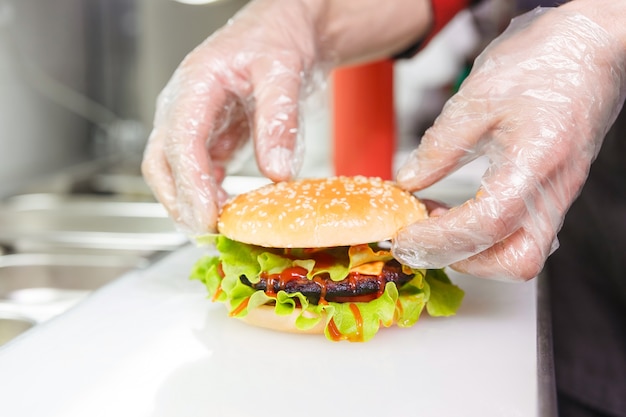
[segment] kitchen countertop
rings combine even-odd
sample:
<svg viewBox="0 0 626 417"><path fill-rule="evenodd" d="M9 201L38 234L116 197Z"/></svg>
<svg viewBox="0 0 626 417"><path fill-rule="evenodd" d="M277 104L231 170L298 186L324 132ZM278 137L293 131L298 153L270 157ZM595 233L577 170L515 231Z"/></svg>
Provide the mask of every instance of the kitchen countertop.
<svg viewBox="0 0 626 417"><path fill-rule="evenodd" d="M466 291L465 300L457 315L451 318L424 317L411 329L385 328L368 343L329 342L324 337L285 334L252 327L226 316L223 306L208 302L204 286L187 278L195 260L210 249L186 246L146 269L131 272L100 290L64 314L40 326L0 348L0 415L13 416L79 417L114 416L118 417L255 416L416 415L446 417L540 416L542 379L538 354L537 281L511 284L450 273L451 279Z"/></svg>

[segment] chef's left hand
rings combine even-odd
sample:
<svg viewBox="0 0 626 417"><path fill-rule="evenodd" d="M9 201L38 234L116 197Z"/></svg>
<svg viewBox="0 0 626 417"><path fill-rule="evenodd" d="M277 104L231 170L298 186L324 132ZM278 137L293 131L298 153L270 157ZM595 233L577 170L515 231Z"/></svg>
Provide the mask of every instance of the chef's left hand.
<svg viewBox="0 0 626 417"><path fill-rule="evenodd" d="M581 190L606 133L614 121L623 103L626 80L626 46L625 21L612 18L620 6L624 16L625 6L610 1L598 6L596 1L579 0L554 9L538 10L514 20L508 30L479 56L472 71L457 94L449 100L436 122L426 133L420 145L400 171L397 179L401 186L412 191L426 188L461 166L482 155L489 156L490 165L482 180L482 185L475 198L443 214L409 226L399 233L393 244L393 255L414 268L438 268L450 265L460 271L483 277L518 280L532 279L542 270L545 260L558 246L556 237L566 212Z"/></svg>

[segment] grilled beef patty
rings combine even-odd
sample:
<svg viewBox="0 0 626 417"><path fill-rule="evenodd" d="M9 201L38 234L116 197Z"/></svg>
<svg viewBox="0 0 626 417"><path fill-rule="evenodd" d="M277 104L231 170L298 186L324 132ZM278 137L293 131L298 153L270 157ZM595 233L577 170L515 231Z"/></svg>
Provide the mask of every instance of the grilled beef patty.
<svg viewBox="0 0 626 417"><path fill-rule="evenodd" d="M385 264L380 276L352 273L342 281L332 281L328 275L316 276L314 280L309 280L305 275L297 278L284 281L261 275L260 282L252 283L244 276L240 277L242 283L256 290L261 290L269 294L275 294L281 290L290 293L301 292L313 304L317 304L322 300L338 302L361 301L370 301L380 296L383 292L387 282L394 282L398 288L411 280L414 275L405 274L402 270L402 266L393 259Z"/></svg>

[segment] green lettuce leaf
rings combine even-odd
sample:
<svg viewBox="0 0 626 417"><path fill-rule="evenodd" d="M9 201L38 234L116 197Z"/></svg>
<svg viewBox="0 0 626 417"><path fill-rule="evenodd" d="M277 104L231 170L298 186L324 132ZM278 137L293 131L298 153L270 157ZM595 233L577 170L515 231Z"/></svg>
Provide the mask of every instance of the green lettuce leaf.
<svg viewBox="0 0 626 417"><path fill-rule="evenodd" d="M414 270L415 275L413 279L401 287L401 295L396 306L397 310L396 320L398 327L411 327L417 322L428 300L430 292L429 288L424 279L424 270Z"/></svg>
<svg viewBox="0 0 626 417"><path fill-rule="evenodd" d="M261 254L268 251L262 248L233 241L222 236L218 236L216 240L216 247L221 255L222 267L226 277L239 277L244 275L252 282L258 282L261 269L258 258Z"/></svg>
<svg viewBox="0 0 626 417"><path fill-rule="evenodd" d="M331 302L321 307L329 319L325 330L325 334L327 338L334 341L343 340L358 342L364 342L370 340L378 331L381 325L387 327L392 326L396 310L396 303L398 299L398 291L396 285L392 283L387 283L383 294L378 298L369 302L359 302L337 303Z"/></svg>
<svg viewBox="0 0 626 417"><path fill-rule="evenodd" d="M220 234L216 234L208 233L207 234L199 235L192 237L192 238L195 242L197 246L214 246L219 235Z"/></svg>
<svg viewBox="0 0 626 417"><path fill-rule="evenodd" d="M431 316L447 316L455 314L463 299L463 291L452 283L443 270L409 270L415 275L412 280L398 289L394 283L387 283L381 296L369 302L351 302L343 303L329 302L317 305L311 304L303 294L280 291L274 296L255 290L241 282L240 276L246 276L249 281L258 282L260 273L265 272L270 274L279 273L288 267L299 266L306 269L310 279L318 273L327 273L339 280L346 277L350 268L371 262L386 261L392 258L390 252L365 245L349 248L334 248L324 252L324 256L331 256L340 266L330 266L329 260L321 257L320 251L309 251L301 249L285 251L265 248L233 241L219 235L214 241L220 253L219 257L205 256L196 263L190 277L203 282L213 300L226 303L232 316L243 317L250 310L269 303L275 303L275 313L279 315L291 315L299 305L300 312L295 322L297 328L305 330L315 326L325 317L325 335L331 340L368 341L375 335L381 326L389 327L395 320L399 327L410 327L417 322L425 307Z"/></svg>
<svg viewBox="0 0 626 417"><path fill-rule="evenodd" d="M457 286L453 284L443 270L428 270L426 276L426 281L430 288L430 293L426 307L428 312L432 316L449 316L454 315L460 306L464 296L464 292Z"/></svg>

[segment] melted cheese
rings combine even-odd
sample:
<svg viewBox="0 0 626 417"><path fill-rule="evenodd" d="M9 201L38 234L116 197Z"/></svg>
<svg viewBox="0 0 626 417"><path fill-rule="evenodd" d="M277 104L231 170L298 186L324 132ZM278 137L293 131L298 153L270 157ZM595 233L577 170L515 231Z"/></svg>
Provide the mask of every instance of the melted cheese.
<svg viewBox="0 0 626 417"><path fill-rule="evenodd" d="M364 275L368 275L377 276L381 274L385 263L382 261L374 261L376 262L371 262L360 265L355 267L350 270L350 272L357 273Z"/></svg>

